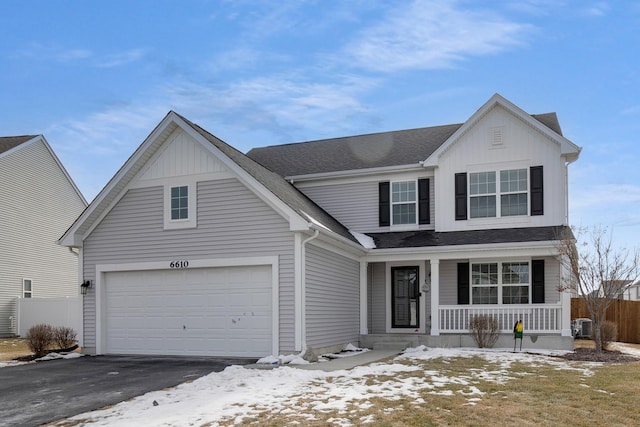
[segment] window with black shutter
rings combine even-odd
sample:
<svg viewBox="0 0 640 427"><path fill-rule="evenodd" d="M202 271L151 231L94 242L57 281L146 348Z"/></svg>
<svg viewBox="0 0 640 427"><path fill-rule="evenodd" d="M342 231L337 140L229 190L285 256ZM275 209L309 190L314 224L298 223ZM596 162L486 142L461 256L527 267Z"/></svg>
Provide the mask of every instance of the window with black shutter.
<svg viewBox="0 0 640 427"><path fill-rule="evenodd" d="M379 182L379 226L381 227L390 226L390 182Z"/></svg>
<svg viewBox="0 0 640 427"><path fill-rule="evenodd" d="M543 166L530 167L530 173L531 191L530 189L531 197L531 208L530 215L544 215L544 204L543 181Z"/></svg>
<svg viewBox="0 0 640 427"><path fill-rule="evenodd" d="M455 173L455 220L467 220L467 173Z"/></svg>
<svg viewBox="0 0 640 427"><path fill-rule="evenodd" d="M457 263L457 297L459 305L465 305L469 304L470 283L469 268L469 263Z"/></svg>
<svg viewBox="0 0 640 427"><path fill-rule="evenodd" d="M419 224L430 224L430 196L429 179L418 179L418 200L419 220Z"/></svg>
<svg viewBox="0 0 640 427"><path fill-rule="evenodd" d="M532 303L545 303L545 282L544 278L545 274L544 267L545 267L544 260L532 260Z"/></svg>

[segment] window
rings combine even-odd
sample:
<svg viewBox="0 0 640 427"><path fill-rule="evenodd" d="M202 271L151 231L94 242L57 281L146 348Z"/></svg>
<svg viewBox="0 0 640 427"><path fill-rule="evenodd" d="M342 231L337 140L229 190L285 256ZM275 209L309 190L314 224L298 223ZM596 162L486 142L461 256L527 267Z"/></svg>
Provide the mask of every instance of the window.
<svg viewBox="0 0 640 427"><path fill-rule="evenodd" d="M528 209L528 202L527 169L518 169L516 170L508 170L500 171L501 212L501 216L527 215Z"/></svg>
<svg viewBox="0 0 640 427"><path fill-rule="evenodd" d="M470 217L475 218L496 217L496 176L495 172L482 172L480 173L471 173L469 185L470 197Z"/></svg>
<svg viewBox="0 0 640 427"><path fill-rule="evenodd" d="M500 180L498 192L496 177L497 175L495 171L474 173L469 173L469 194L470 218L502 217L507 216L528 215L528 178L527 169L515 169L513 170L503 170L499 171ZM500 197L499 210L497 204L497 197L498 193Z"/></svg>
<svg viewBox="0 0 640 427"><path fill-rule="evenodd" d="M416 181L403 181L401 182L391 182L392 225L412 224L417 224L417 206Z"/></svg>
<svg viewBox="0 0 640 427"><path fill-rule="evenodd" d="M30 279L23 279L23 297L26 298L31 298L32 296L32 280Z"/></svg>
<svg viewBox="0 0 640 427"><path fill-rule="evenodd" d="M164 230L171 230L191 228L197 228L197 181L190 179L179 179L164 185Z"/></svg>
<svg viewBox="0 0 640 427"><path fill-rule="evenodd" d="M472 277L471 281L472 287L472 304L498 304L498 265L495 263L488 263L486 264L473 264L471 273Z"/></svg>
<svg viewBox="0 0 640 427"><path fill-rule="evenodd" d="M500 300L502 304L529 304L530 276L530 267L529 262L503 262L501 263L482 263L472 264L471 269L471 298L472 304L498 304Z"/></svg>
<svg viewBox="0 0 640 427"><path fill-rule="evenodd" d="M521 262L517 263L502 263L502 282L503 286L502 291L502 296L503 304L528 304L529 300L529 264L526 262Z"/></svg>
<svg viewBox="0 0 640 427"><path fill-rule="evenodd" d="M178 187L171 187L171 220L184 220L189 218L189 211L188 186L182 186Z"/></svg>

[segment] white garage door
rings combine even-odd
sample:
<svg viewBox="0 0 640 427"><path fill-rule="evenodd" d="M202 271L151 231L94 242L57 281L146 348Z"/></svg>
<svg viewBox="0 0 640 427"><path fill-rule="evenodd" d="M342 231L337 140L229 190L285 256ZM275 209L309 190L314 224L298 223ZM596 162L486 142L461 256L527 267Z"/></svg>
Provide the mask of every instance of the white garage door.
<svg viewBox="0 0 640 427"><path fill-rule="evenodd" d="M113 272L106 273L104 292L104 322L105 352L109 354L186 355L259 357L272 354L272 299L271 266L247 266L186 269Z"/></svg>

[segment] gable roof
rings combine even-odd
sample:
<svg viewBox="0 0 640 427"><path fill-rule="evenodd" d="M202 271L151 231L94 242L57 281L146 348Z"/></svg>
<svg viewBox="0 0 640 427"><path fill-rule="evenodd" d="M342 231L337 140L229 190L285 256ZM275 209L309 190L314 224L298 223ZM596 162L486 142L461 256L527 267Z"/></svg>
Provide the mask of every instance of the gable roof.
<svg viewBox="0 0 640 427"><path fill-rule="evenodd" d="M26 135L22 136L14 136L0 137L0 154L10 150L32 139L37 137L39 135Z"/></svg>
<svg viewBox="0 0 640 427"><path fill-rule="evenodd" d="M272 193L306 220L321 226L354 242L358 242L356 238L351 234L347 228L321 208L294 186L279 175L269 170L228 144L224 142L196 124L177 114L176 114L201 135L260 183Z"/></svg>
<svg viewBox="0 0 640 427"><path fill-rule="evenodd" d="M299 218L298 222L307 226L311 223L317 229L321 229L337 235L353 243L358 244L357 240L345 227L308 198L291 184L278 175L270 171L196 124L171 110L135 151L67 231L60 239L59 243L66 246L81 246L81 240L92 228L111 208L124 193L130 183L176 129L180 128L213 152L222 153L225 162L240 174L246 173L254 183L248 185L261 186Z"/></svg>
<svg viewBox="0 0 640 427"><path fill-rule="evenodd" d="M247 156L284 177L291 178L301 176L346 171L355 171L364 169L407 166L420 167L422 163L444 146L462 129L467 129L470 120L462 124L455 124L361 135L313 141L256 148L249 151ZM564 139L556 113L530 115L518 109L518 113L526 115L525 120L536 123L538 127L555 136ZM488 105L492 106L497 102L517 108L496 93L483 107Z"/></svg>
<svg viewBox="0 0 640 427"><path fill-rule="evenodd" d="M563 136L555 113L550 113L534 116L530 115L523 110L500 95L496 93L483 105L439 147L424 162L424 166L436 166L440 156L454 144L488 113L494 108L499 106L539 132L550 140L559 145L561 154L567 162L573 162L578 158L581 148L570 141Z"/></svg>
<svg viewBox="0 0 640 427"><path fill-rule="evenodd" d="M55 163L59 168L73 189L80 199L82 203L86 206L88 203L60 160L55 153L43 135L24 135L22 136L16 136L0 137L0 158L7 156L14 152L37 142L41 142L49 153Z"/></svg>

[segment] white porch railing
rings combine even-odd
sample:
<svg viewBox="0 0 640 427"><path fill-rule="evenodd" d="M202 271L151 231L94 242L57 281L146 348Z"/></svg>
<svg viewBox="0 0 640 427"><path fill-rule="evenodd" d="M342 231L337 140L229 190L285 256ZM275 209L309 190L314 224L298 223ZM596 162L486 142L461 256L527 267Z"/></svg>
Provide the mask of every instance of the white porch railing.
<svg viewBox="0 0 640 427"><path fill-rule="evenodd" d="M561 319L561 304L531 304L529 305L511 305L507 306L485 305L465 305L439 306L439 329L441 333L469 333L469 319L478 315L488 315L497 319L501 333L511 333L516 320L522 320L526 333L560 333L562 328Z"/></svg>

